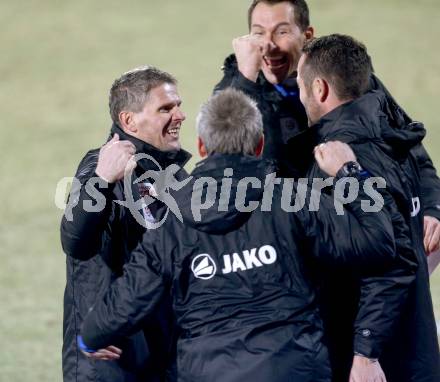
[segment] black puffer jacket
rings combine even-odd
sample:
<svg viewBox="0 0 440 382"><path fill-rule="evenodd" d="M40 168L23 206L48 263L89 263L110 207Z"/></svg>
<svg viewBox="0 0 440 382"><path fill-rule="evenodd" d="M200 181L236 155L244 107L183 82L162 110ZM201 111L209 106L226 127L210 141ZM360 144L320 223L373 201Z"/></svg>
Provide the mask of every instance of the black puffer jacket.
<svg viewBox="0 0 440 382"><path fill-rule="evenodd" d="M76 341L83 320L89 309L107 290L114 279L122 274L122 266L129 260L131 251L135 248L146 229L136 221L129 209L114 201L126 201L123 180L107 186L101 187L95 182L86 187L90 178L97 177L95 173L99 152L97 148L88 152L79 165L76 175L81 187L74 184L69 199L69 203L61 224L61 240L63 249L67 256L67 283L64 296L63 345L63 374L65 382L117 382L158 381L162 380L166 367L171 323L170 308L164 303L159 314L150 321L144 335L141 331L129 338L122 339L116 344L125 350L119 362L91 361L79 352ZM143 142L125 134L118 126L113 126L111 135L118 133L121 140L130 140L136 147L136 152L148 154L164 168L173 163L184 165L189 158L189 154L182 150L177 152L162 152ZM155 164L146 159L139 161L135 174L137 178L147 170L159 170ZM132 185L131 190L127 190L136 201L141 198L137 183ZM84 212L84 202L96 207L103 203L104 208L95 208L100 212ZM156 203L150 206L151 215L160 212L160 203ZM148 214L147 219L153 218Z"/></svg>
<svg viewBox="0 0 440 382"><path fill-rule="evenodd" d="M298 162L303 160L299 150L304 148L303 142L308 141L317 144L332 140L338 140L348 143L353 149L361 165L374 176L383 177L387 183L387 188L405 221L406 230L399 233L395 232L398 252L404 261L419 263L415 279L410 285L408 298L394 314L400 313L397 327L393 328L389 319L393 314L380 317L378 322L382 322L380 328L389 327L387 339L378 351L374 350L377 332L370 327L372 345L370 354L367 347L367 355L379 357L389 382L434 382L440 380L440 359L436 328L430 292L426 258L423 246L423 216L425 212L420 189L420 169L413 149L421 146L425 131L422 125L415 123L399 127L390 125L388 115L390 104L386 95L378 91L372 91L358 99L341 106L326 115L314 126L304 134L307 138L297 136L290 144L291 149L298 154ZM352 353L347 351L351 338L351 328L354 324L355 333L369 317L360 310L357 314L358 294L370 293L371 304L381 304L380 298L392 296L402 286L394 282L394 272L387 274L387 283L382 279L364 278L359 286L356 280L346 280L338 272L329 275L325 270L321 272L324 279L321 296L331 355L335 357L335 370L341 371L341 379L346 378L349 368L346 364ZM315 163L309 170L308 175L309 179L324 176ZM415 259L406 251L404 242L405 236L409 239L414 252ZM354 351L366 352L358 348L358 341L355 335ZM378 296L371 295L370 290L379 291ZM352 288L347 288L347 284L352 284ZM382 291L376 285L382 285Z"/></svg>
<svg viewBox="0 0 440 382"><path fill-rule="evenodd" d="M165 295L172 295L174 310L180 330L177 352L179 381L278 382L296 381L313 382L330 381L330 371L314 294L309 278L309 262L313 260L358 272L394 264L395 250L390 218L387 213L367 214L362 211L359 199L369 199L362 191L356 201L348 206L344 216L336 215L332 198L323 197L319 211L311 213L306 206L297 213L286 213L281 207L283 190L293 190L293 194L285 193L295 199L296 187L288 182L282 185L266 182L269 194L262 191L265 181L262 163L252 157L214 154L199 164L192 173L194 179L176 197L184 219L183 224L172 215L161 228L144 236L142 243L133 253L131 261L124 267L124 275L116 281L103 300L98 301L85 320L82 333L85 344L90 348L101 348L137 330ZM219 195L226 168L234 170L225 178L232 183L230 198ZM254 210L250 203L262 204L273 189L271 208ZM246 182L247 198L243 197L243 185L239 179L253 177L252 188ZM242 201L242 209L237 206L238 200Z"/></svg>

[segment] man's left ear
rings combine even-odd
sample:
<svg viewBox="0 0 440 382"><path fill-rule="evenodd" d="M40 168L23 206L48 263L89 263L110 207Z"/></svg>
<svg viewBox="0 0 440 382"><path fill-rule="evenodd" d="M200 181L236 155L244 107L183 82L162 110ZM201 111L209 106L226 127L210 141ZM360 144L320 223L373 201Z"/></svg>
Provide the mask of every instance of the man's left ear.
<svg viewBox="0 0 440 382"><path fill-rule="evenodd" d="M315 78L312 84L312 88L313 94L316 100L320 103L324 103L327 99L329 95L329 85L327 81L323 78L322 77L319 77Z"/></svg>
<svg viewBox="0 0 440 382"><path fill-rule="evenodd" d="M309 26L309 28L308 26L304 32L304 35L306 39L306 41L307 41L313 38L314 36L314 28L311 26Z"/></svg>
<svg viewBox="0 0 440 382"><path fill-rule="evenodd" d="M264 136L262 135L259 141L255 150L255 156L259 157L260 156L262 155L264 147Z"/></svg>
<svg viewBox="0 0 440 382"><path fill-rule="evenodd" d="M201 158L203 158L207 157L208 154L207 153L206 147L203 142L201 138L199 137L197 137L197 142L198 152Z"/></svg>
<svg viewBox="0 0 440 382"><path fill-rule="evenodd" d="M134 112L121 111L119 114L119 123L123 131L127 133L128 134L132 135L137 132L137 128L133 113Z"/></svg>

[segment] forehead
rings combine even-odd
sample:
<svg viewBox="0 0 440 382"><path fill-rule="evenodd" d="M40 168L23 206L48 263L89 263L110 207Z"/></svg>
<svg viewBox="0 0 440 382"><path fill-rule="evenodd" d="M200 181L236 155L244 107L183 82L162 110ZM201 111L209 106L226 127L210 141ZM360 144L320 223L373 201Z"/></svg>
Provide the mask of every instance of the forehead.
<svg viewBox="0 0 440 382"><path fill-rule="evenodd" d="M181 102L176 85L168 83L164 83L152 89L149 93L147 100L147 104L157 104L168 103L172 102L177 103Z"/></svg>
<svg viewBox="0 0 440 382"><path fill-rule="evenodd" d="M263 2L259 2L253 11L251 21L251 27L256 26L261 26L265 28L269 28L274 27L281 23L287 23L291 24L296 25L295 20L295 11L294 7L291 3L287 2L282 2L277 4L271 5Z"/></svg>

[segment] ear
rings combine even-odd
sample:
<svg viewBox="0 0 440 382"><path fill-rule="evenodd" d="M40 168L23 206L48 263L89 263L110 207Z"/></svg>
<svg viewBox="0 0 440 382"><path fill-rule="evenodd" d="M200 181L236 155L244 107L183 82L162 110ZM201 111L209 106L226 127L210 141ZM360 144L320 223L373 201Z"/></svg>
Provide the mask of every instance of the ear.
<svg viewBox="0 0 440 382"><path fill-rule="evenodd" d="M309 28L308 26L304 32L304 35L306 39L306 41L307 41L313 38L314 36L314 28L311 26L309 26Z"/></svg>
<svg viewBox="0 0 440 382"><path fill-rule="evenodd" d="M324 79L320 77L318 77L314 79L312 86L312 90L314 98L320 103L325 103L329 96L329 91L330 91L328 82Z"/></svg>
<svg viewBox="0 0 440 382"><path fill-rule="evenodd" d="M137 132L137 126L132 112L125 111L121 111L118 117L120 126L124 132L131 135Z"/></svg>
<svg viewBox="0 0 440 382"><path fill-rule="evenodd" d="M262 135L258 143L256 148L255 149L255 156L259 157L260 156L261 156L263 151L264 145L264 136Z"/></svg>
<svg viewBox="0 0 440 382"><path fill-rule="evenodd" d="M207 151L205 146L201 138L199 137L198 136L197 141L198 152L201 158L204 158L208 156Z"/></svg>

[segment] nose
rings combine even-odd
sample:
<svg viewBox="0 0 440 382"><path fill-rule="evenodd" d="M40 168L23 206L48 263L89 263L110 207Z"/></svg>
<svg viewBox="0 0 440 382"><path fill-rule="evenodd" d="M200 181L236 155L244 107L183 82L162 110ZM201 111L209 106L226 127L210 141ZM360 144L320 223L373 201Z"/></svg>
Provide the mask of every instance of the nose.
<svg viewBox="0 0 440 382"><path fill-rule="evenodd" d="M274 38L272 34L266 34L264 38L265 50L268 52L272 51L277 48L277 46L274 40Z"/></svg>
<svg viewBox="0 0 440 382"><path fill-rule="evenodd" d="M181 109L180 107L177 107L175 112L174 115L174 119L180 121L184 121L186 119L186 115L185 114Z"/></svg>

